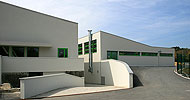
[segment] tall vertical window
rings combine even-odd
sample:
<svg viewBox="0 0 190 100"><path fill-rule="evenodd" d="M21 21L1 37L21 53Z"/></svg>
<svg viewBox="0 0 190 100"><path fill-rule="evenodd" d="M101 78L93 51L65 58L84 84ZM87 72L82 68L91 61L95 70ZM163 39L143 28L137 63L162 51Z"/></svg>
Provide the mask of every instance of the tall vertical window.
<svg viewBox="0 0 190 100"><path fill-rule="evenodd" d="M9 47L7 46L0 46L0 55L5 56L9 56Z"/></svg>
<svg viewBox="0 0 190 100"><path fill-rule="evenodd" d="M91 44L91 48L92 52L93 53L97 52L97 41L96 40L92 40ZM85 54L89 53L89 42L85 42L84 45L84 52Z"/></svg>
<svg viewBox="0 0 190 100"><path fill-rule="evenodd" d="M59 57L62 58L60 57L64 58L68 58L68 48L58 48L58 57Z"/></svg>
<svg viewBox="0 0 190 100"><path fill-rule="evenodd" d="M78 44L78 55L82 55L83 54L82 49L82 43L80 44Z"/></svg>
<svg viewBox="0 0 190 100"><path fill-rule="evenodd" d="M39 57L39 48L37 47L27 47L27 57Z"/></svg>
<svg viewBox="0 0 190 100"><path fill-rule="evenodd" d="M24 57L24 47L12 47L12 56L15 57Z"/></svg>

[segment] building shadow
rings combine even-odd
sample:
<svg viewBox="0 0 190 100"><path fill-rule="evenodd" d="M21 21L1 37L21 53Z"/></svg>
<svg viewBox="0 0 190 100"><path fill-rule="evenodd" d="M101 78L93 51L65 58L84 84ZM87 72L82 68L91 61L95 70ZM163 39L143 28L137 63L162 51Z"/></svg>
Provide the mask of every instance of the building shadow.
<svg viewBox="0 0 190 100"><path fill-rule="evenodd" d="M136 74L133 74L133 87L136 87L143 86L142 82L140 80Z"/></svg>

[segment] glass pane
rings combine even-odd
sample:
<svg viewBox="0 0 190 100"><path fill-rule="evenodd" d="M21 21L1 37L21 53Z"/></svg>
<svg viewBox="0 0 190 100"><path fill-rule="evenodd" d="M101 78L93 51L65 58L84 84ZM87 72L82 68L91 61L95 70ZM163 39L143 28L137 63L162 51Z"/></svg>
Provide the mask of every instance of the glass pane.
<svg viewBox="0 0 190 100"><path fill-rule="evenodd" d="M39 48L37 47L28 47L27 50L27 57L39 57Z"/></svg>
<svg viewBox="0 0 190 100"><path fill-rule="evenodd" d="M24 47L12 47L12 56L15 57L24 57Z"/></svg>
<svg viewBox="0 0 190 100"><path fill-rule="evenodd" d="M107 54L107 59L110 59L111 57L111 52L108 51Z"/></svg>
<svg viewBox="0 0 190 100"><path fill-rule="evenodd" d="M5 56L9 56L9 47L7 46L0 46L0 55Z"/></svg>
<svg viewBox="0 0 190 100"><path fill-rule="evenodd" d="M64 49L58 49L58 57L64 57Z"/></svg>

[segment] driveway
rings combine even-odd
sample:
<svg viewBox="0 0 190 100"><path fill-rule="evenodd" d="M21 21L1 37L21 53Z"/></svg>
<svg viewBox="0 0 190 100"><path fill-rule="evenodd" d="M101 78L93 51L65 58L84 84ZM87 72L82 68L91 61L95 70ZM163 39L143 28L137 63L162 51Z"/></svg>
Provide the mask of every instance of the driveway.
<svg viewBox="0 0 190 100"><path fill-rule="evenodd" d="M173 72L175 68L173 67L132 67L132 69L134 72L136 76L135 79L135 87L132 89L123 90L108 92L98 93L82 95L68 96L59 97L53 98L45 98L42 100L190 100L190 80L187 80L182 78L178 76Z"/></svg>

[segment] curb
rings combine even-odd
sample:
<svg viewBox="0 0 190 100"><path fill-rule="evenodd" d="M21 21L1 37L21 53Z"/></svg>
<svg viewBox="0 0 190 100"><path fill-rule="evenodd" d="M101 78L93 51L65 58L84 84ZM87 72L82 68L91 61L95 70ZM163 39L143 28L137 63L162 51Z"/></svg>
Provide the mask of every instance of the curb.
<svg viewBox="0 0 190 100"><path fill-rule="evenodd" d="M185 79L190 80L190 78L182 76L182 75L177 73L175 69L174 72L174 73L179 76Z"/></svg>
<svg viewBox="0 0 190 100"><path fill-rule="evenodd" d="M105 91L107 90L103 91L92 92L82 93L71 94L65 95L54 96L46 97L36 97L25 99L19 99L22 100L28 100L37 99L50 98L58 97L71 96L79 95L92 94L97 93L110 92L115 91L124 90L133 89L131 88L123 88L121 89L117 89L109 90Z"/></svg>

